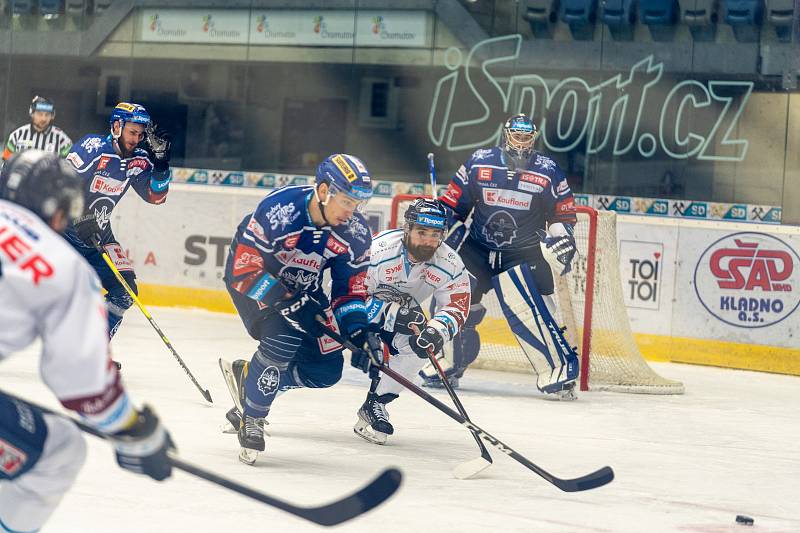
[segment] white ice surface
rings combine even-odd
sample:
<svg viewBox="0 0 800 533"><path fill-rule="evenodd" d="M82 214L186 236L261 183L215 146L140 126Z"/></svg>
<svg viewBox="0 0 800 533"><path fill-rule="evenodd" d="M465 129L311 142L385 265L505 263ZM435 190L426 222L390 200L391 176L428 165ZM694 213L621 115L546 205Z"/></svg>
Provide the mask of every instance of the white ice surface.
<svg viewBox="0 0 800 533"><path fill-rule="evenodd" d="M154 308L153 315L200 382L211 391L215 404L207 405L138 310L131 309L113 343L115 357L122 362L124 379L138 402L150 402L165 421L184 459L302 506L324 503L355 490L387 465L397 466L406 474L398 494L373 512L340 526L338 530L375 533L416 531L625 532L662 531L707 532L800 531L800 378L684 365L655 365L659 373L685 382L687 393L677 398L588 392L572 403L549 402L533 396L528 376L469 370L458 393L473 420L535 463L561 477L578 476L610 464L617 478L608 486L582 493L564 494L511 459L491 450L496 463L475 480L458 481L450 474L454 465L479 455L469 432L408 392L389 406L396 432L385 447L370 444L353 434L352 426L368 385L362 373L347 366L342 382L327 390L291 390L277 400L269 417L267 449L253 468L239 463L237 437L219 432L230 401L217 366L217 357L249 357L256 346L233 315ZM111 532L248 532L319 531L319 527L180 472L162 484L119 470L108 444L89 436L89 458L77 482L43 531L64 533ZM2 364L3 388L53 407L58 404L40 382L33 350ZM755 518L752 529L733 523L737 513ZM444 392L436 396L449 403Z"/></svg>

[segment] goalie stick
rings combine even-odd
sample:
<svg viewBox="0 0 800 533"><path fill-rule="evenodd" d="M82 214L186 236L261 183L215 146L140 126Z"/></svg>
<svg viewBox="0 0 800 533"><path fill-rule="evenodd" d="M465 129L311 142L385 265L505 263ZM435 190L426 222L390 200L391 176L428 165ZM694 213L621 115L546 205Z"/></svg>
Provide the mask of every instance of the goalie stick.
<svg viewBox="0 0 800 533"><path fill-rule="evenodd" d="M593 489L610 483L614 478L614 473L610 466L606 466L586 475L570 479L560 478L555 476L529 460L501 441L475 424L467 420L463 417L401 375L385 365L380 365L379 370L395 380L413 393L432 405L449 417L477 434L490 445L518 462L564 492L575 492ZM352 352L362 351L346 339L323 324L326 334Z"/></svg>
<svg viewBox="0 0 800 533"><path fill-rule="evenodd" d="M334 526L350 520L371 510L390 498L398 489L402 481L402 473L396 468L387 468L361 489L343 498L321 506L304 507L295 505L199 467L182 459L176 453L169 451L168 456L173 468L175 468L263 503L322 526ZM0 390L4 395L38 409L43 412L70 419L82 431L106 440L108 436L91 426L80 421Z"/></svg>

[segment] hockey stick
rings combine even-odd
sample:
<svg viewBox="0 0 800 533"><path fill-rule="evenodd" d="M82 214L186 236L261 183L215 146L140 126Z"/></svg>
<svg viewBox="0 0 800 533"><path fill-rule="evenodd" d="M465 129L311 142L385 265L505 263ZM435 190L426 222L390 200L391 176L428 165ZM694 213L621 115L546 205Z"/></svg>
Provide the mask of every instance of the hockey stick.
<svg viewBox="0 0 800 533"><path fill-rule="evenodd" d="M470 430L478 445L481 452L481 457L463 463L454 468L453 473L457 479L470 479L487 468L492 465L493 461L491 456L477 432ZM472 424L463 406L450 383L444 371L436 358L431 351L428 351L428 358L437 370L444 386L457 409L459 413L467 423Z"/></svg>
<svg viewBox="0 0 800 533"><path fill-rule="evenodd" d="M99 242L95 242L95 247L114 274L116 278L122 285L146 318L159 335L161 339L171 352L179 364L202 395L207 402L213 403L209 390L203 389L189 369L155 321L128 284L104 249L100 246Z"/></svg>
<svg viewBox="0 0 800 533"><path fill-rule="evenodd" d="M608 465L594 472L577 478L567 479L556 477L529 460L501 441L475 424L468 421L463 417L401 375L385 365L381 365L378 369L424 400L438 409L446 415L477 434L494 448L504 453L561 490L567 492L573 492L589 490L608 484L614 479L614 472ZM363 351L339 334L323 325L326 334L352 352L360 352Z"/></svg>
<svg viewBox="0 0 800 533"><path fill-rule="evenodd" d="M343 498L321 506L305 507L295 505L204 469L182 459L171 450L168 455L172 467L190 474L296 516L323 526L333 526L352 519L371 510L385 501L397 491L402 481L402 473L394 468L387 468L361 489ZM27 404L46 413L70 419L81 430L102 439L108 439L109 437L90 425L37 404L0 391L0 394Z"/></svg>
<svg viewBox="0 0 800 533"><path fill-rule="evenodd" d="M453 472L455 477L459 479L468 479L476 475L490 466L493 462L492 458L477 432L471 431L479 447L482 457L471 460L456 467ZM469 423L471 423L466 411L449 382L447 376L433 353L428 351L428 358L437 370L443 384L460 415ZM431 199L436 202L436 180L434 154L429 152L427 155L431 188Z"/></svg>

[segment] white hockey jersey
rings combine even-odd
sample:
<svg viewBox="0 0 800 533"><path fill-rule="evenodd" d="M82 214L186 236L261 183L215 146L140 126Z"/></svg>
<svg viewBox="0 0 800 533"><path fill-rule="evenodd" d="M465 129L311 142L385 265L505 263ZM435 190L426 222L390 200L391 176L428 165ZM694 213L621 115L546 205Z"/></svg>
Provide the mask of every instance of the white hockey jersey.
<svg viewBox="0 0 800 533"><path fill-rule="evenodd" d="M106 309L100 290L100 282L92 268L62 237L54 232L36 215L23 207L0 199L0 325L0 360L28 346L38 337L42 340L40 373L44 381L65 407L77 411L90 423L106 433L113 433L129 425L136 414L121 382L119 374L109 355Z"/></svg>
<svg viewBox="0 0 800 533"><path fill-rule="evenodd" d="M384 320L384 330L392 331L398 305L404 307L422 303L433 295L436 310L430 324L438 330L446 341L452 340L464 324L469 311L471 297L469 275L461 259L453 249L443 242L429 261L415 264L410 262L403 242L403 229L396 229L382 232L373 237L371 249L371 263L368 271L366 285L369 296L367 302L369 321L376 323Z"/></svg>

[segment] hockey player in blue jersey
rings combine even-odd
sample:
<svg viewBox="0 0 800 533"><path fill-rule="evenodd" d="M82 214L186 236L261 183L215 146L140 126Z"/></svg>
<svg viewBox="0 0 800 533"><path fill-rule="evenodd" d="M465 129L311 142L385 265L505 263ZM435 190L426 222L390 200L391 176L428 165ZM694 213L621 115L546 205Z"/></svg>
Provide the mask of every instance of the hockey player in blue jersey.
<svg viewBox="0 0 800 533"><path fill-rule="evenodd" d="M141 105L122 102L115 107L110 117L110 134L105 136L96 134L88 134L75 144L66 159L71 162L83 179L86 209L82 216L73 221L65 235L68 241L94 268L107 292L105 297L108 311L109 336L113 336L119 326L125 311L133 304L133 300L105 262L97 247L106 252L133 291L137 292L133 268L122 247L113 234L110 224L112 211L131 186L144 201L153 204L165 203L171 177L169 166L171 141L168 134L155 126L145 108Z"/></svg>
<svg viewBox="0 0 800 533"><path fill-rule="evenodd" d="M551 158L533 151L539 132L531 119L524 115L514 115L503 124L500 146L475 151L465 164L458 169L440 200L451 209L455 223L447 242L457 250L473 278L471 306L467 322L453 344L453 362L443 361L453 385L477 356L480 348L480 337L476 328L487 312L480 302L482 298L492 287L492 277L522 263L530 264L537 288L551 308L554 283L551 270L541 251L540 242L553 252L563 267L562 275L569 271L576 251L572 228L576 222L573 197L563 172ZM555 395L563 399L574 399L574 379L563 383L563 389ZM429 365L420 372L429 384L434 386L439 379L435 369ZM468 230L463 224L471 216L472 220Z"/></svg>
<svg viewBox="0 0 800 533"><path fill-rule="evenodd" d="M318 166L315 186L292 186L275 190L264 198L254 212L242 220L232 241L226 264L224 280L234 304L250 336L260 343L250 361L234 360L232 368L244 417L233 407L226 416L238 429L241 461L250 464L265 447L263 425L277 395L291 388L326 388L340 381L343 363L342 346L323 333L319 320L367 350L376 364L382 361L382 346L376 332L369 330L365 302L367 294L365 282L370 260L371 232L360 210L372 195L371 179L365 166L358 158L344 154L333 154ZM323 283L324 270L330 271L330 289Z"/></svg>

